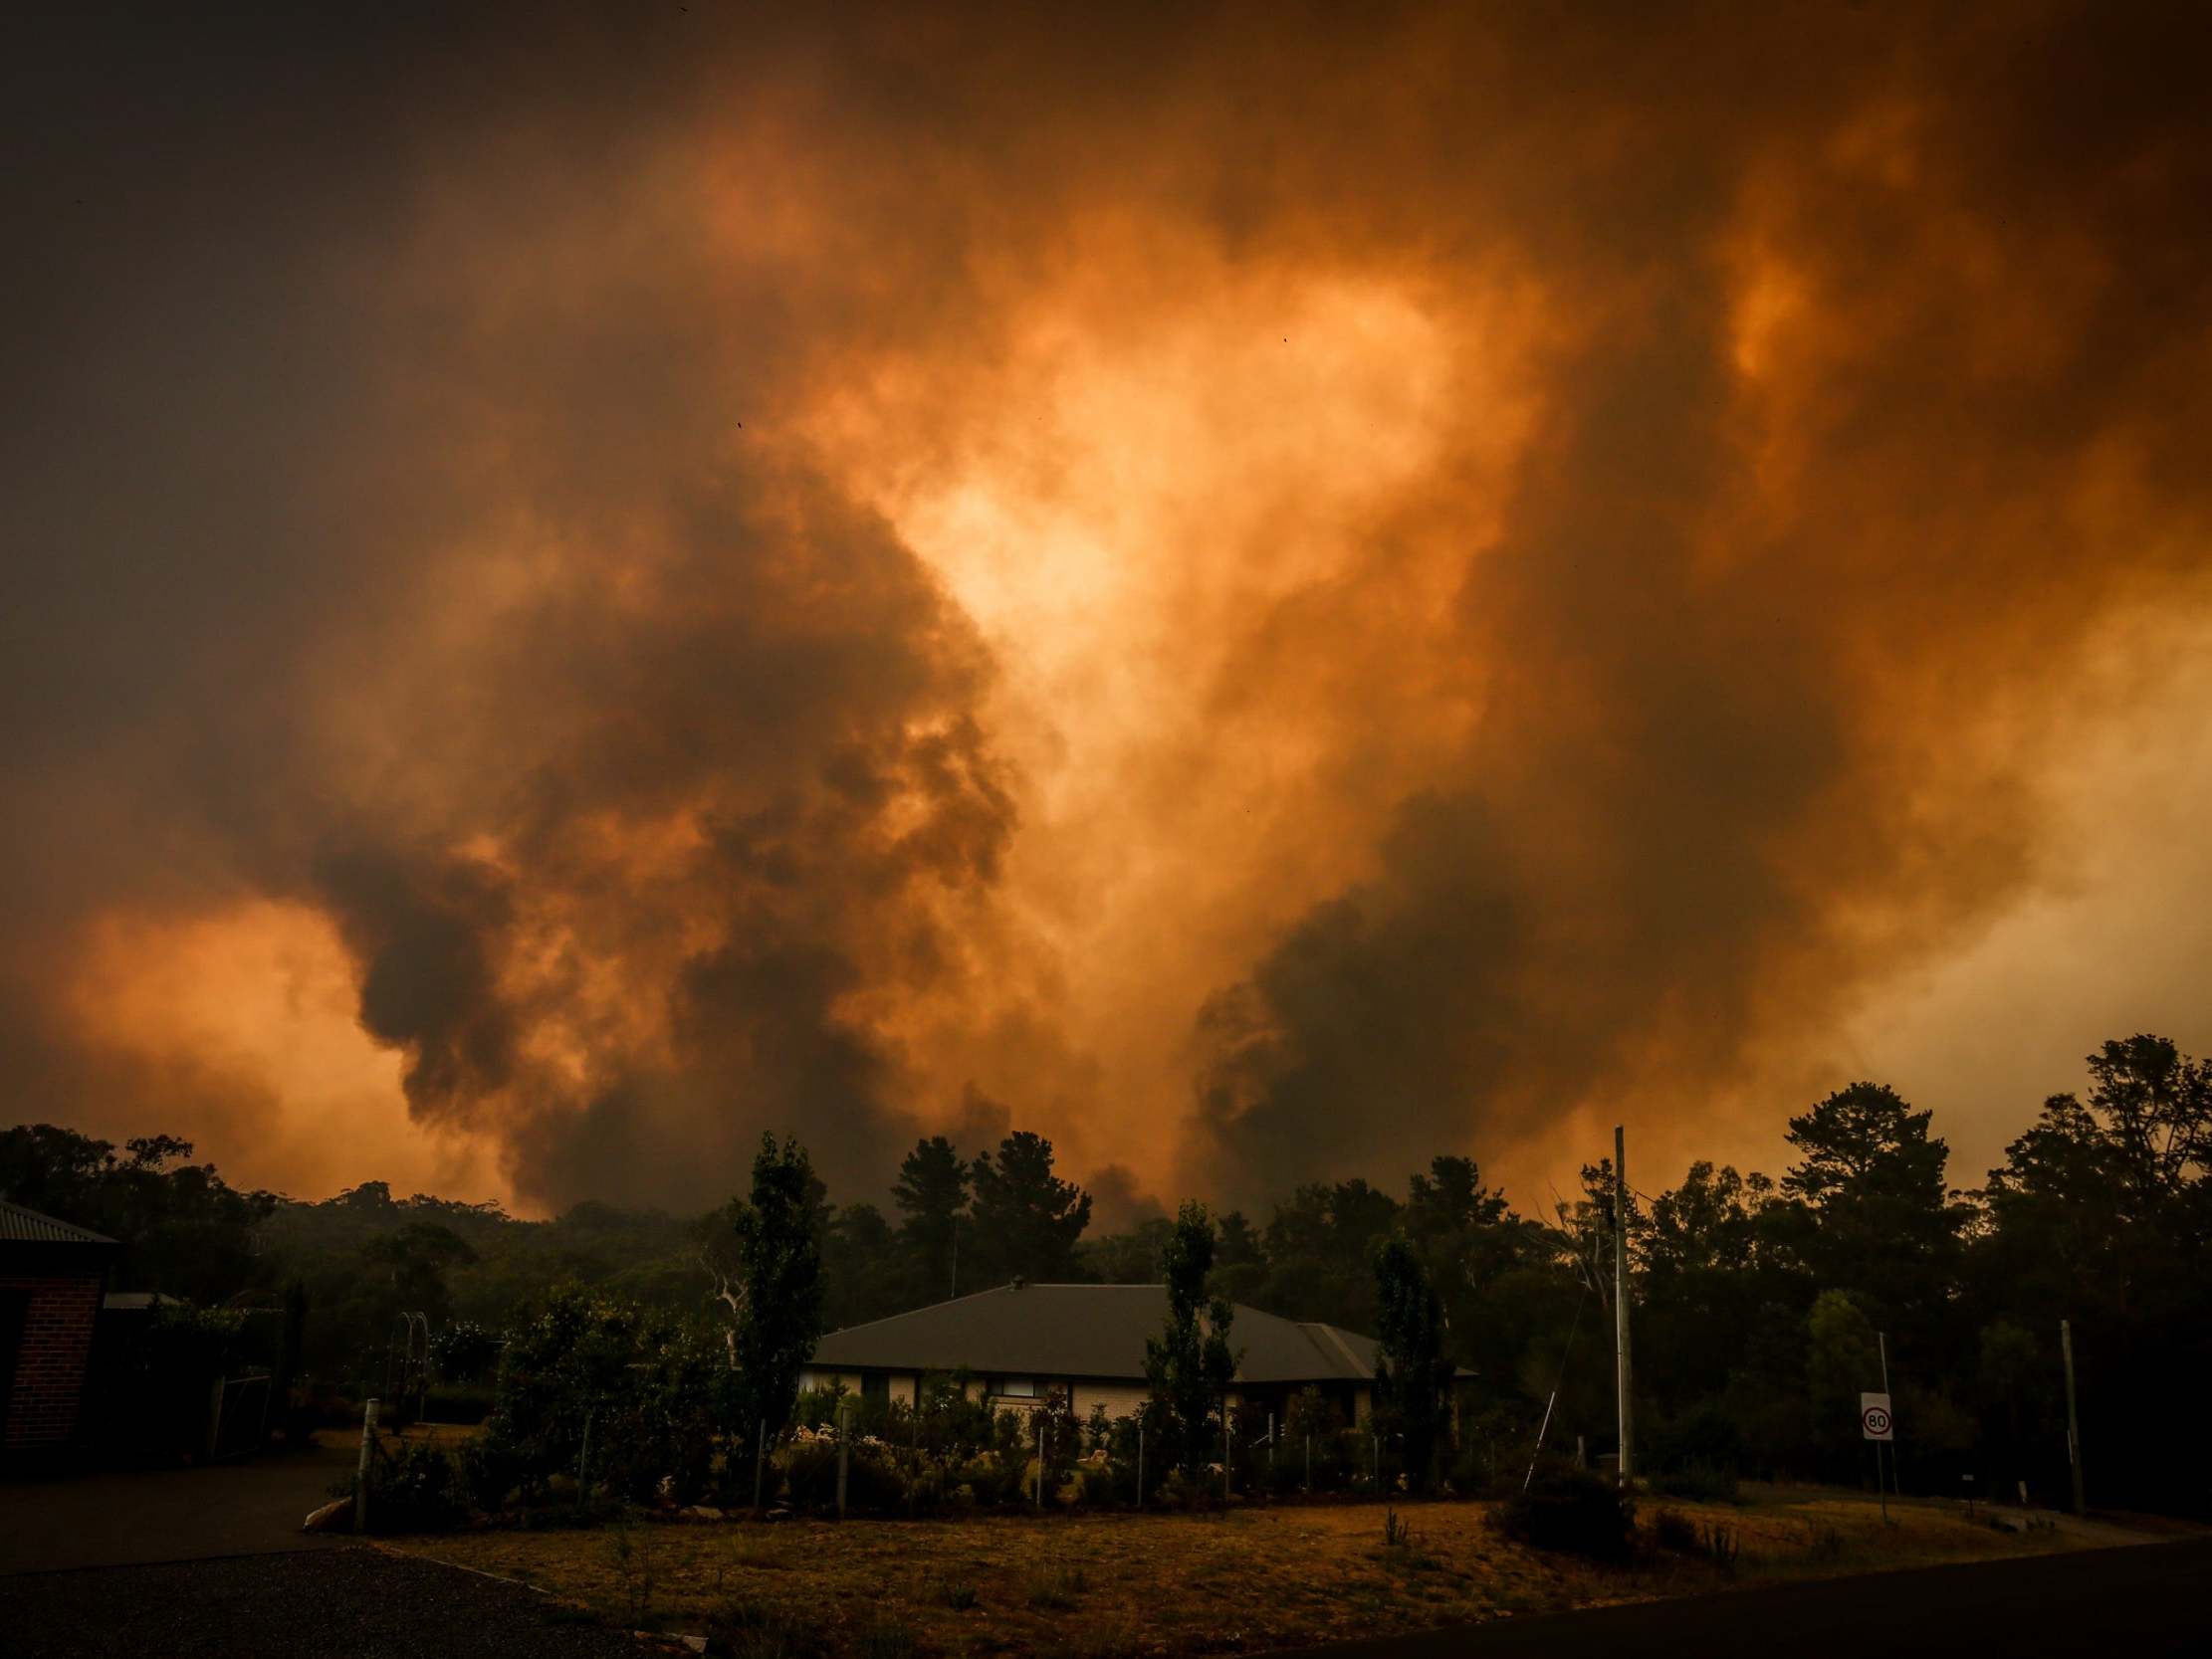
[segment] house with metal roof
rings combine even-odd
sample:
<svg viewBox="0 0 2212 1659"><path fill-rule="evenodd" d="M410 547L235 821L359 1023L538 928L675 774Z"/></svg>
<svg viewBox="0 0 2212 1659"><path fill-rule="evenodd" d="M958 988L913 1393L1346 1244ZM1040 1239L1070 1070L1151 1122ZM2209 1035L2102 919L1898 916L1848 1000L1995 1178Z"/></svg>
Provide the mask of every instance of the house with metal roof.
<svg viewBox="0 0 2212 1659"><path fill-rule="evenodd" d="M89 1371L94 1335L110 1265L120 1246L104 1235L14 1203L0 1199L0 1463L16 1464L62 1452L76 1435Z"/></svg>
<svg viewBox="0 0 2212 1659"><path fill-rule="evenodd" d="M931 1372L967 1372L970 1393L999 1407L1027 1408L1062 1390L1079 1417L1101 1404L1114 1416L1136 1410L1146 1399L1146 1341L1161 1336L1169 1309L1164 1285L1025 1284L1018 1282L831 1333L822 1338L801 1380L801 1387L840 1387L863 1396L914 1402L921 1377ZM1296 1322L1236 1304L1228 1336L1238 1361L1231 1401L1280 1412L1288 1396L1313 1386L1355 1422L1370 1411L1377 1353L1373 1339L1318 1322Z"/></svg>

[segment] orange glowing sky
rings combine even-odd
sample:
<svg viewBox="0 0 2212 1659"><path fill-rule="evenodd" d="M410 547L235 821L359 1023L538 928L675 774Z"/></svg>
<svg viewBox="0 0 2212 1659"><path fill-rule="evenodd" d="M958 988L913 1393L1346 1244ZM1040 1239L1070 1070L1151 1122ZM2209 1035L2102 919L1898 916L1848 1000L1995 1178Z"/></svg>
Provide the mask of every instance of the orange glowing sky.
<svg viewBox="0 0 2212 1659"><path fill-rule="evenodd" d="M189 1137L235 1180L315 1196L368 1177L541 1213L586 1196L699 1208L733 1186L762 1129L801 1134L842 1196L874 1196L914 1134L1042 1130L1077 1177L1258 1204L1296 1180L1359 1173L1396 1185L1434 1151L1465 1151L1535 1204L1626 1120L1652 1182L1700 1155L1775 1166L1783 1116L1862 1074L1934 1108L1969 1185L2099 1040L2148 1028L2204 1050L2212 797L2209 125L2169 20L2094 7L1505 10L1229 8L1147 18L854 8L768 23L703 5L327 39L306 19L255 36L57 23L29 105L43 138L14 221L49 226L9 307L26 339L5 454L10 498L0 1030L27 1120Z"/></svg>

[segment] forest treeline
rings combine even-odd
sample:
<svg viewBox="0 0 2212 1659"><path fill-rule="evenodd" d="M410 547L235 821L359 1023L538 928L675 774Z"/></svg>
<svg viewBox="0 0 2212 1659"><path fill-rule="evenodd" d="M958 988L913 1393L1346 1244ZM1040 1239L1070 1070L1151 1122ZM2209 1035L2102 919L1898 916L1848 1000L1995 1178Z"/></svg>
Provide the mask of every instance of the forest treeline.
<svg viewBox="0 0 2212 1659"><path fill-rule="evenodd" d="M1880 1083L1857 1082L1787 1120L1791 1160L1778 1178L1699 1161L1674 1189L1637 1197L1628 1219L1643 1467L1871 1480L1857 1421L1858 1393L1880 1386L1881 1333L1898 1424L1897 1472L1906 1489L1956 1493L1971 1475L1980 1490L2063 1498L2068 1457L2059 1323L2073 1323L2084 1455L2093 1502L2203 1512L2212 1466L2194 1419L2212 1356L2212 1067L2160 1037L2133 1036L2091 1055L2087 1090L2051 1097L1978 1188L1958 1189L1932 1116ZM234 1189L173 1137L111 1144L42 1124L0 1132L0 1193L123 1240L112 1284L219 1306L306 1294L305 1369L326 1385L374 1389L396 1316L419 1310L439 1332L505 1331L564 1282L642 1307L712 1317L721 1246L742 1206L690 1218L584 1202L546 1222L368 1183L317 1203ZM1217 1215L1210 1292L1280 1315L1375 1331L1379 1254L1410 1249L1441 1301L1447 1358L1475 1373L1460 1399L1460 1440L1501 1467L1525 1458L1554 1389L1553 1445L1609 1451L1614 1433L1609 1298L1614 1213L1610 1159L1584 1168L1581 1193L1538 1214L1519 1214L1467 1156L1440 1155L1397 1194L1358 1178L1301 1185L1261 1217ZM1091 1232L1091 1197L1056 1172L1050 1141L1019 1131L979 1154L930 1137L909 1151L886 1201L837 1203L816 1181L806 1203L821 1255L825 1323L833 1329L1009 1280L1158 1282L1175 1225L1164 1215L1111 1235Z"/></svg>

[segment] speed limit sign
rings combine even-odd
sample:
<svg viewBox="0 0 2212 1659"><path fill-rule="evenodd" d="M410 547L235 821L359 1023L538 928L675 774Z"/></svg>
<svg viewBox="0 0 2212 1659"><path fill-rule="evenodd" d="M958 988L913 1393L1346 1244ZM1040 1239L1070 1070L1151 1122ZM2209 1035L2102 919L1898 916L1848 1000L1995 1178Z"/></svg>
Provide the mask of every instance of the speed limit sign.
<svg viewBox="0 0 2212 1659"><path fill-rule="evenodd" d="M1894 1441L1893 1422L1889 1395L1885 1392L1863 1392L1861 1396L1861 1421L1864 1438L1871 1441L1885 1442Z"/></svg>

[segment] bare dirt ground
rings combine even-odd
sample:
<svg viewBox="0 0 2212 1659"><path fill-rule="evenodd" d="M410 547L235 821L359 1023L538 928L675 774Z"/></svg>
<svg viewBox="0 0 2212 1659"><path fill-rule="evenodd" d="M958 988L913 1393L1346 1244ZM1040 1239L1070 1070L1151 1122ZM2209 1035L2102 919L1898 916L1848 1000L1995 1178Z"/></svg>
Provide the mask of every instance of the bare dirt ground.
<svg viewBox="0 0 2212 1659"><path fill-rule="evenodd" d="M496 1531L396 1541L399 1549L530 1583L614 1623L689 1633L741 1627L825 1655L1046 1653L1084 1658L1287 1648L1688 1594L1725 1587L1954 1561L2043 1555L2154 1536L2110 1523L2006 1532L1968 1521L1961 1506L1893 1500L1885 1525L1873 1499L1818 1489L1762 1489L1741 1507L1644 1500L1645 1547L1632 1566L1608 1567L1511 1544L1488 1525L1485 1504L1410 1504L1397 1511L1411 1531L1403 1545L1385 1543L1385 1505L1278 1506L1205 1515L996 1517L946 1521L652 1523L585 1531ZM1658 1549L1652 1535L1660 1509L1672 1511L1734 1558Z"/></svg>

